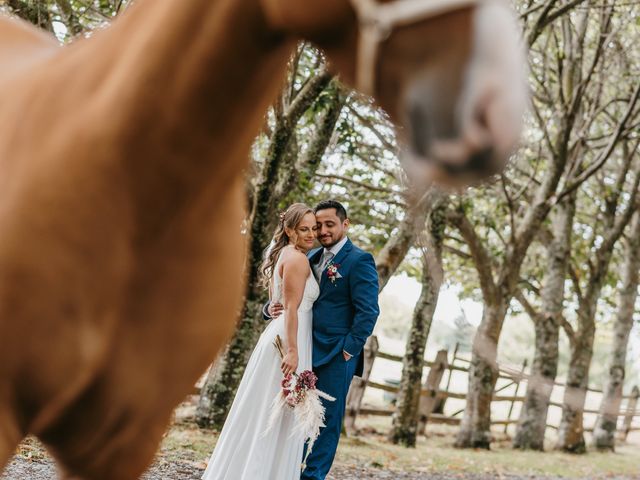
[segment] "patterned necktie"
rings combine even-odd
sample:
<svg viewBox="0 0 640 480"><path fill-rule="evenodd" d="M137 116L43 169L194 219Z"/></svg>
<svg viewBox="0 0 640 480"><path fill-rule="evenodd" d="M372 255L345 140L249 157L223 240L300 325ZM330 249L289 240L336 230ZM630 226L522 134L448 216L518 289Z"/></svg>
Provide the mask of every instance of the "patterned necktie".
<svg viewBox="0 0 640 480"><path fill-rule="evenodd" d="M331 251L325 250L323 253L323 257L322 262L321 271L324 271L331 260L333 259L334 255Z"/></svg>

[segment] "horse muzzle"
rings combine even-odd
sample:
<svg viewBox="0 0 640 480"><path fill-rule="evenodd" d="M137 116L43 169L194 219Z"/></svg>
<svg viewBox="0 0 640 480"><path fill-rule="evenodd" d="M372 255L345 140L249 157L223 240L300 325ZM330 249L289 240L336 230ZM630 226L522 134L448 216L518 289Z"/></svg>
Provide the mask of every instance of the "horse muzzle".
<svg viewBox="0 0 640 480"><path fill-rule="evenodd" d="M428 185L434 182L445 187L458 187L467 185L476 184L502 171L508 158L508 154L502 153L492 143L486 142L474 145L462 140L435 140L428 149L422 149L419 153L410 147L401 153L401 159L411 181L418 185Z"/></svg>

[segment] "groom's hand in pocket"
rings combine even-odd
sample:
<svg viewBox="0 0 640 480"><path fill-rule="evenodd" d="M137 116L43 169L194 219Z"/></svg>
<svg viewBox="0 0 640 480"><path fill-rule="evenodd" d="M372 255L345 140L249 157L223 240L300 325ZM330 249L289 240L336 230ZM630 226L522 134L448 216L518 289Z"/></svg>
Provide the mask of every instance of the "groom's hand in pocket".
<svg viewBox="0 0 640 480"><path fill-rule="evenodd" d="M343 356L344 360L348 362L352 357L352 355L347 352L343 350Z"/></svg>
<svg viewBox="0 0 640 480"><path fill-rule="evenodd" d="M268 312L272 319L273 318L277 318L282 313L283 309L283 305L280 303L274 302L276 303L270 303L268 308Z"/></svg>

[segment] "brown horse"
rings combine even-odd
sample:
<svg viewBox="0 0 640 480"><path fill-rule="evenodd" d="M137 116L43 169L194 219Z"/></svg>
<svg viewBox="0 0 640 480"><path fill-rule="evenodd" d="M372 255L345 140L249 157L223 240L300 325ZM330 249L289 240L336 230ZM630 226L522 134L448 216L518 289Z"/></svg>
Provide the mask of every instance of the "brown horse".
<svg viewBox="0 0 640 480"><path fill-rule="evenodd" d="M404 121L408 156L430 168L430 174L450 179L471 172L467 179L498 169L516 141L524 104L523 62L512 17L497 3L449 0L407 0L379 5L363 0L185 0L178 2L140 0L109 28L65 47L25 24L4 17L0 21L0 470L25 434L37 434L57 460L66 478L127 480L137 478L150 463L171 414L231 334L241 298L244 243L239 228L245 214L242 176L250 145L263 120L264 112L280 87L289 54L300 37L322 46L346 83L358 79L398 121Z"/></svg>

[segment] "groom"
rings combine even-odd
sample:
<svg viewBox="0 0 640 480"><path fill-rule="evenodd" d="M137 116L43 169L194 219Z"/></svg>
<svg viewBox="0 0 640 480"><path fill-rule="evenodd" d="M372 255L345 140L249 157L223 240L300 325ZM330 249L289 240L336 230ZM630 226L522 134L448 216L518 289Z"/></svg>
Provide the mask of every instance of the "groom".
<svg viewBox="0 0 640 480"><path fill-rule="evenodd" d="M371 335L379 313L378 302L378 276L372 255L355 246L347 237L349 222L345 208L338 201L328 200L319 203L314 210L316 215L319 241L322 247L311 251L308 255L312 270L320 286L320 294L313 307L313 369L318 378L317 388L336 398L334 402L323 402L326 410L325 424L307 460L307 465L301 476L301 480L324 480L333 463L339 440L349 386L354 375L361 376L363 371L363 348L367 339ZM273 316L280 312L277 304L269 307L269 313Z"/></svg>

